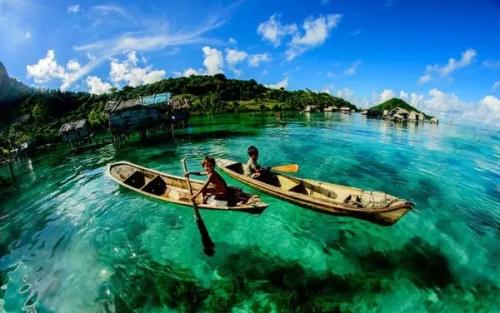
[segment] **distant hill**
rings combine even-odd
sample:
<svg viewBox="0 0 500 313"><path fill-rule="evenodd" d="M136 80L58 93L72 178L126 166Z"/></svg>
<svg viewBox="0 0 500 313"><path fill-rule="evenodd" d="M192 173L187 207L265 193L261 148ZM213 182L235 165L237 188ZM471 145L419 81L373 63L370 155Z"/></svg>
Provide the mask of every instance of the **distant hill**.
<svg viewBox="0 0 500 313"><path fill-rule="evenodd" d="M12 102L16 99L30 91L30 87L27 86L13 78L9 77L7 70L1 61L0 63L0 103L5 102Z"/></svg>
<svg viewBox="0 0 500 313"><path fill-rule="evenodd" d="M370 108L368 109L374 111L379 112L382 114L384 110L388 110L389 111L398 107L406 110L410 112L415 111L419 113L423 113L426 118L432 117L428 115L412 106L403 100L398 98L393 98Z"/></svg>
<svg viewBox="0 0 500 313"><path fill-rule="evenodd" d="M190 110L192 114L206 114L240 112L285 111L301 111L308 105L312 105L321 110L326 107L331 106L341 107L346 106L353 110L357 110L355 105L341 98L335 97L327 93L308 90L298 90L290 91L283 89L275 89L269 88L253 80L240 80L226 78L224 74L208 75L195 75L188 77L169 78L150 84L134 87L126 86L120 90L114 88L108 93L100 95L93 95L86 92L63 92L59 90L43 90L29 87L10 77L4 65L0 63L0 136L10 135L17 144L33 139L40 143L59 141L58 128L66 122L84 118L88 119L91 126L97 128L107 126L107 120L104 108L108 100L124 100L166 92L170 92L174 95L189 98L191 102Z"/></svg>

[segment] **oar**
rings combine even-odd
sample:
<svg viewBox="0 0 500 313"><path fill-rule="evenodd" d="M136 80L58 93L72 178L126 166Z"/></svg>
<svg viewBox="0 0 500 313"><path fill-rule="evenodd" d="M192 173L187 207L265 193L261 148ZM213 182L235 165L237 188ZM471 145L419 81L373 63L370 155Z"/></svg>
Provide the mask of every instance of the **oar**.
<svg viewBox="0 0 500 313"><path fill-rule="evenodd" d="M283 165L275 166L271 167L271 170L275 171L286 172L297 172L299 168L299 165L295 164L285 164L287 165Z"/></svg>
<svg viewBox="0 0 500 313"><path fill-rule="evenodd" d="M194 199L191 199L192 204L194 211L194 215L197 226L200 233L204 249L204 253L209 256L213 256L215 252L215 245L212 240L204 223L201 216L197 205ZM184 171L184 173L188 173L186 162L186 158L183 158L181 161ZM186 178L190 195L191 195L192 197L193 193L190 181L189 176Z"/></svg>

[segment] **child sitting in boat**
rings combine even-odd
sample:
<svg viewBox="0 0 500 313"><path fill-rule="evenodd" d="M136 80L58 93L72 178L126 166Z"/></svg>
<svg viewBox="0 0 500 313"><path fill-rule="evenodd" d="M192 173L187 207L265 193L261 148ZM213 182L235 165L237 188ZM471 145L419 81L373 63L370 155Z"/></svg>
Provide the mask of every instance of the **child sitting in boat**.
<svg viewBox="0 0 500 313"><path fill-rule="evenodd" d="M193 200L200 194L202 194L203 200L206 203L208 196L213 196L217 200L228 200L228 188L226 183L222 177L215 171L215 167L216 163L214 158L206 156L202 163L202 167L206 170L203 172L189 172L185 174L185 178L192 174L201 176L202 175L207 175L208 178L204 185L191 197Z"/></svg>
<svg viewBox="0 0 500 313"><path fill-rule="evenodd" d="M273 176L269 168L264 168L257 163L258 162L259 154L258 149L254 146L250 146L247 151L249 158L248 162L244 166L244 174L252 178L260 180L265 182L270 180Z"/></svg>
<svg viewBox="0 0 500 313"><path fill-rule="evenodd" d="M248 155L249 159L244 167L244 171L245 175L250 176L250 177L255 179L259 177L261 175L261 171L262 167L257 163L259 155L258 149L254 146L250 146L247 150Z"/></svg>

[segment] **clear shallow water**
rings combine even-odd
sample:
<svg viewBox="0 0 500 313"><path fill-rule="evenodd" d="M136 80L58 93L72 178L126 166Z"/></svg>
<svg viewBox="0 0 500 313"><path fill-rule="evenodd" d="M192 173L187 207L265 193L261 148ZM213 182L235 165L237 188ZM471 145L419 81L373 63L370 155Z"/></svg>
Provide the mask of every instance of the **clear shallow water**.
<svg viewBox="0 0 500 313"><path fill-rule="evenodd" d="M175 142L163 143L132 144L117 148L110 145L77 156L62 149L45 156L17 163L19 187L0 192L0 311L77 312L163 312L167 311L240 312L309 312L498 312L500 295L500 136L496 131L445 125L403 126L377 120L368 120L357 114L348 116L334 113L286 116L277 122L274 115L233 115L193 118L189 128L178 133ZM257 192L271 206L259 216L230 212L201 211L216 247L216 255L210 258L203 255L199 237L190 208L161 203L120 188L103 174L107 162L126 160L175 174L183 173L179 161L185 155L200 159L203 154L243 160L249 144L259 146L262 164L300 163L300 176L387 192L414 201L417 208L389 228L358 220L319 214ZM190 169L198 169L198 160L190 160ZM249 189L226 177L230 183Z"/></svg>

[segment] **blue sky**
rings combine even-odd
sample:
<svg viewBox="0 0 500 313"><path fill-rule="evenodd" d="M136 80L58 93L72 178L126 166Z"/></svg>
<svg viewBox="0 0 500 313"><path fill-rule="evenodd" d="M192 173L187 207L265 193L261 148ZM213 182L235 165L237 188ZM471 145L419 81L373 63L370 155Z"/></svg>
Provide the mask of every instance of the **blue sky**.
<svg viewBox="0 0 500 313"><path fill-rule="evenodd" d="M0 59L7 67L9 74L30 85L68 90L83 90L101 94L113 86L135 85L153 82L165 77L222 72L230 78L254 79L269 86L324 91L344 97L363 108L396 95L421 108L451 120L463 118L494 124L500 123L500 2L492 0L464 1L369 0L251 1L144 1L138 2L0 0Z"/></svg>

